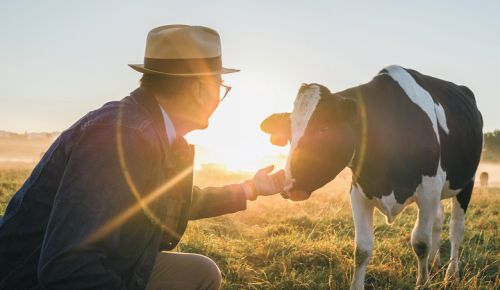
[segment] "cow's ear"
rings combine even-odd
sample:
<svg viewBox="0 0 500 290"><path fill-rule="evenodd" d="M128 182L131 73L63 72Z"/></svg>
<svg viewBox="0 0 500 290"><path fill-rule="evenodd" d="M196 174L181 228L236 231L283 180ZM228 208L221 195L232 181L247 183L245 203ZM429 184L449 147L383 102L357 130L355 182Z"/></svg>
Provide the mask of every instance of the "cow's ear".
<svg viewBox="0 0 500 290"><path fill-rule="evenodd" d="M290 130L290 113L276 113L278 114L273 114L265 119L265 120L261 122L260 127L262 131L269 134L278 133L279 131Z"/></svg>
<svg viewBox="0 0 500 290"><path fill-rule="evenodd" d="M274 114L266 118L260 125L261 130L271 135L271 139L270 140L273 145L282 146L286 145L290 139L291 135L290 130L291 132L290 125L290 113L281 113L279 114Z"/></svg>
<svg viewBox="0 0 500 290"><path fill-rule="evenodd" d="M351 99L344 98L340 100L338 108L338 113L340 118L350 123L355 123L358 118L358 105L356 101Z"/></svg>

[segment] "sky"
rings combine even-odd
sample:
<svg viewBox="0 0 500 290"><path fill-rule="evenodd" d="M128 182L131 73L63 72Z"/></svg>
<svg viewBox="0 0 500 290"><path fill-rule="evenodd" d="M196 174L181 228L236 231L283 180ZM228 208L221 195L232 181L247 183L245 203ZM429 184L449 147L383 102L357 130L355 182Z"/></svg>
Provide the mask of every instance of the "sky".
<svg viewBox="0 0 500 290"><path fill-rule="evenodd" d="M177 23L208 26L217 30L222 38L222 55L224 66L242 69L240 73L224 76L225 81L234 88L212 117L209 129L191 133L187 140L199 146L197 163L224 163L231 169L255 169L276 161L275 154L286 154L288 149L274 147L267 141L268 137L258 129L260 122L271 113L290 111L300 84L314 82L325 85L334 92L367 82L386 66L396 64L415 69L423 73L468 86L474 92L485 123L485 132L500 128L500 85L500 1L256 1L193 1L189 0L177 1L44 1L0 0L0 130L19 132L62 131L89 111L99 108L106 102L123 98L137 87L140 74L127 67L128 63L142 63L148 30L161 25Z"/></svg>

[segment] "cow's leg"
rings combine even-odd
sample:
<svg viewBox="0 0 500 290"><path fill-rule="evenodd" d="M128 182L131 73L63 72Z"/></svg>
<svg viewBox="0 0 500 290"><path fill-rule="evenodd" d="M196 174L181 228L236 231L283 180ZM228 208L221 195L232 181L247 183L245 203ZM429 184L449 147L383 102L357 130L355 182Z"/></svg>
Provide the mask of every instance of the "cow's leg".
<svg viewBox="0 0 500 290"><path fill-rule="evenodd" d="M438 271L440 264L440 254L439 250L440 246L440 238L444 220L444 209L442 203L437 209L437 213L434 222L432 230L432 239L430 252L429 257L429 265L433 271Z"/></svg>
<svg viewBox="0 0 500 290"><path fill-rule="evenodd" d="M356 243L354 255L355 259L354 272L353 278L351 284L351 289L364 289L364 282L367 266L371 256L373 245L373 214L374 206L372 202L364 196L357 187L353 185L350 198L351 198L351 203L355 228L355 243Z"/></svg>
<svg viewBox="0 0 500 290"><path fill-rule="evenodd" d="M437 190L437 187L429 188L423 186L421 191L416 194L416 201L419 209L417 222L412 232L411 243L418 260L417 282L417 286L421 286L426 284L429 277L428 270L429 256L431 249L433 228L440 204L440 196L441 190Z"/></svg>
<svg viewBox="0 0 500 290"><path fill-rule="evenodd" d="M468 206L471 197L473 186L473 182L472 182L462 190L457 196L452 198L452 203L450 225L450 240L451 244L450 261L446 273L446 281L454 282L458 282L459 274L458 267L459 249L463 238L465 226L465 221L464 219L466 210Z"/></svg>

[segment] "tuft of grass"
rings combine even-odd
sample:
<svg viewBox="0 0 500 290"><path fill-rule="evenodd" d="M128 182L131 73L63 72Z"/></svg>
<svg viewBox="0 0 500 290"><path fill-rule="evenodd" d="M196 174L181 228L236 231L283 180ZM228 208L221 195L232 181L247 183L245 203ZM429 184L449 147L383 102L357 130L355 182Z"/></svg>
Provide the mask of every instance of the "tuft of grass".
<svg viewBox="0 0 500 290"><path fill-rule="evenodd" d="M0 169L0 217L2 217L4 213L7 206L8 202L13 194L18 190L30 174L30 169Z"/></svg>

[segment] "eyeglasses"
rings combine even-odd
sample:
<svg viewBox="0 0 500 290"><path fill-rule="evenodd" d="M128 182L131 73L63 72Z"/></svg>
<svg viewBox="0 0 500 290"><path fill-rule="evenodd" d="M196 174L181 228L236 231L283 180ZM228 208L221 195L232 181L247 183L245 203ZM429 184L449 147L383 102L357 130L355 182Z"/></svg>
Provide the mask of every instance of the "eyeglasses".
<svg viewBox="0 0 500 290"><path fill-rule="evenodd" d="M223 83L223 81L219 82L211 81L201 81L203 82L210 83L210 84L219 86L219 102L222 102L227 96L232 87Z"/></svg>
<svg viewBox="0 0 500 290"><path fill-rule="evenodd" d="M229 92L232 88L231 86L220 83L220 87L219 100L221 102L225 99Z"/></svg>

